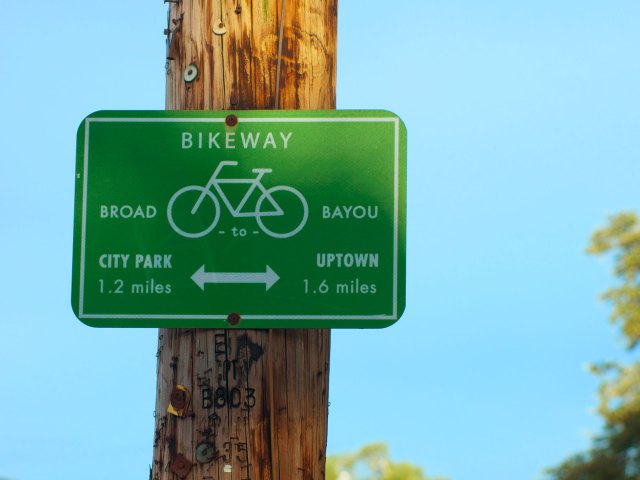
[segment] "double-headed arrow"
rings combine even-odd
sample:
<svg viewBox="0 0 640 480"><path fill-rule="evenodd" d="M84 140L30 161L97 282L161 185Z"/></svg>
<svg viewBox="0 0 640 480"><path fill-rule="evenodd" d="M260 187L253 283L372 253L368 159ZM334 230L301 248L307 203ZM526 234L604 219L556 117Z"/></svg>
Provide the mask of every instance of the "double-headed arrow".
<svg viewBox="0 0 640 480"><path fill-rule="evenodd" d="M192 275L191 279L203 290L206 283L264 283L267 292L280 278L267 264L265 273L260 272L256 273L222 272L206 272L204 264Z"/></svg>

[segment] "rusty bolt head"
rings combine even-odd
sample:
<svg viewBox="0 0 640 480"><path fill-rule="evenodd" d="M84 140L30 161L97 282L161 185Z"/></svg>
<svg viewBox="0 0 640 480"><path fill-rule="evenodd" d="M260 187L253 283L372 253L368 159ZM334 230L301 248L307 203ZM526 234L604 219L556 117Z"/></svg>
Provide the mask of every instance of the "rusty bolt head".
<svg viewBox="0 0 640 480"><path fill-rule="evenodd" d="M242 9L240 5L238 5L237 7L236 5L235 12L236 14L240 14L242 11Z"/></svg>
<svg viewBox="0 0 640 480"><path fill-rule="evenodd" d="M225 118L225 122L227 126L231 127L235 127L238 123L238 118L236 115L230 114Z"/></svg>
<svg viewBox="0 0 640 480"><path fill-rule="evenodd" d="M187 396L185 391L176 388L173 391L170 398L170 402L174 409L179 410L184 409L186 402L186 398Z"/></svg>
<svg viewBox="0 0 640 480"><path fill-rule="evenodd" d="M237 313L233 312L229 314L227 318L227 322L231 325L235 326L239 324L241 320L241 316Z"/></svg>
<svg viewBox="0 0 640 480"><path fill-rule="evenodd" d="M186 478L189 474L192 468L192 463L188 460L181 454L177 454L174 458L171 463L171 471L181 478Z"/></svg>

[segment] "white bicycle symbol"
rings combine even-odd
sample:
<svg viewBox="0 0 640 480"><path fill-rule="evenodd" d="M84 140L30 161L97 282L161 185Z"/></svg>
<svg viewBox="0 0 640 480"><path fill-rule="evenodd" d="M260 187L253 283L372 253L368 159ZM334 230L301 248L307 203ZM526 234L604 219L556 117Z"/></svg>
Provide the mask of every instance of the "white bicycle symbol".
<svg viewBox="0 0 640 480"><path fill-rule="evenodd" d="M188 238L199 238L211 232L218 223L220 215L220 203L212 188L222 200L225 206L234 218L255 217L257 223L261 230L268 235L275 238L288 238L298 233L304 226L308 217L308 205L303 195L297 190L288 186L278 186L266 188L262 185L261 180L266 173L272 173L272 169L264 168L256 168L251 170L258 175L254 178L218 178L223 166L238 166L238 161L221 161L204 187L196 185L185 186L174 193L168 204L167 214L170 225L179 234ZM174 213L177 201L181 208L192 206L188 199L195 193L199 194L190 210L191 216L195 216L205 200L209 199L213 204L214 211L210 223L206 220L204 228L200 225L196 227L178 226L175 213L180 217L180 210ZM276 231L277 229L267 227L264 222L264 217L283 217L288 215L274 198L273 193L284 194L296 200L296 205L292 206L299 211L296 215L300 216L299 210L301 205L302 209L301 221L289 220L296 223L292 229L290 223L285 227L285 231ZM248 189L235 209L220 185L223 184L249 184ZM249 199L256 189L261 192L254 211L242 211ZM287 204L291 207L291 202L287 200Z"/></svg>

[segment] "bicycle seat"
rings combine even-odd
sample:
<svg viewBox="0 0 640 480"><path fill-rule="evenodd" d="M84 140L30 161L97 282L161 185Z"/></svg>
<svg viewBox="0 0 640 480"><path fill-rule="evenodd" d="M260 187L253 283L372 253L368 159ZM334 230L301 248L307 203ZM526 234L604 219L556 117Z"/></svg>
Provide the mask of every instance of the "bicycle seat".
<svg viewBox="0 0 640 480"><path fill-rule="evenodd" d="M268 168L256 168L251 170L254 173L272 173L272 169Z"/></svg>

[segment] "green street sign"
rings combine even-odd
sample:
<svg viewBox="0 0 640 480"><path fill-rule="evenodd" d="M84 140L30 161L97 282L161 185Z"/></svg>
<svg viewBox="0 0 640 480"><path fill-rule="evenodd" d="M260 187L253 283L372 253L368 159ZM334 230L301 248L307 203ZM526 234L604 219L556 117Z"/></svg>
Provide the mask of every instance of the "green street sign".
<svg viewBox="0 0 640 480"><path fill-rule="evenodd" d="M72 307L77 317L86 324L99 327L270 328L373 328L389 326L401 316L405 306L406 130L400 118L387 111L242 111L234 112L186 111L101 111L88 116L78 128L72 294Z"/></svg>

